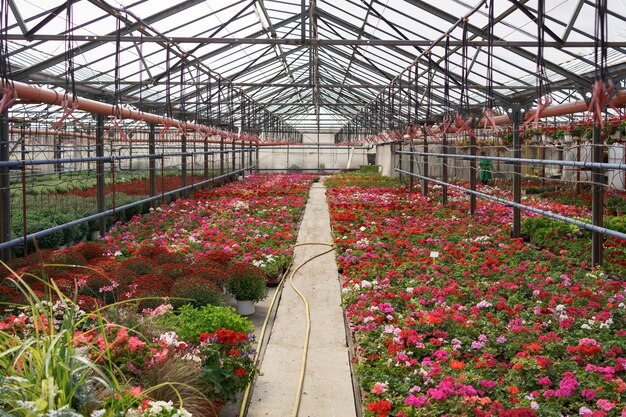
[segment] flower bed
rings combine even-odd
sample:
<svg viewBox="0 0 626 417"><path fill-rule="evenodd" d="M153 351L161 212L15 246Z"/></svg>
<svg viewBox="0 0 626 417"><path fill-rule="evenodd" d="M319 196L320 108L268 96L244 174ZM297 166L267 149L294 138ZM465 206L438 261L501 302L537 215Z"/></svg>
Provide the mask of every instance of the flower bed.
<svg viewBox="0 0 626 417"><path fill-rule="evenodd" d="M565 249L557 253L536 249L510 237L510 210L495 203L480 201L477 216L470 219L464 197L452 191L449 207L441 208L436 190L429 198L375 178L378 188L367 187L362 176L343 175L330 181L328 195L332 225L344 279L343 298L355 343L357 368L364 395L365 416L574 416L625 416L624 393L626 389L626 286L623 281L609 279L599 270L589 271ZM544 199L532 203L567 213L581 213L579 208L554 205Z"/></svg>
<svg viewBox="0 0 626 417"><path fill-rule="evenodd" d="M216 415L224 402L234 400L256 374L255 339L250 321L237 315L233 309L214 305L223 303L222 287L232 275L264 273L250 263L273 270L276 262L288 261L312 176L256 176L219 189L197 192L193 200L178 200L117 228L105 241L109 246L86 242L64 250L46 251L10 262L11 270L3 268L0 286L0 300L8 308L0 313L0 366L3 370L0 386L0 414L10 416L52 415L114 417L121 416L180 417ZM163 304L163 297L170 297L173 305ZM45 366L37 361L52 358Z"/></svg>
<svg viewBox="0 0 626 417"><path fill-rule="evenodd" d="M180 199L158 208L143 216L137 216L127 223L118 225L104 239L111 251L126 255L133 252L141 242L148 241L156 245L162 245L193 256L198 256L207 251L222 251L233 255L237 260L253 262L265 270L273 270L277 263L287 264L292 252L290 248L297 236L297 228L313 177L309 175L253 175L243 180L217 188L197 191L192 199Z"/></svg>

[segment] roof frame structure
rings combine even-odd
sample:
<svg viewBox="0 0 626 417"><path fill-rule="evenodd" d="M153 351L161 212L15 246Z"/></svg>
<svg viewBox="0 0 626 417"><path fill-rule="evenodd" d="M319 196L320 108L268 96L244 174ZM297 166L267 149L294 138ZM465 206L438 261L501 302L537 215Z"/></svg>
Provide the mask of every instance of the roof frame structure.
<svg viewBox="0 0 626 417"><path fill-rule="evenodd" d="M75 46L67 52L66 1L55 0L59 5L43 7L13 0L8 0L11 12L7 34L13 79L36 83L60 90L67 86L65 62L68 53L75 57L76 92L87 97L110 101L116 85L121 85L122 102L136 107L141 102L144 110L162 113L168 101L179 112L184 108L191 109L187 119L206 114L209 119L223 111L234 121L242 120L244 108L249 111L248 103L254 103L256 113L271 118L272 112L283 120L272 125L292 123L299 130L336 131L351 120L365 123L384 116L392 102L395 108L394 124L409 123L409 115L424 118L424 90L430 86L433 113L444 112L444 79L450 80L449 100L453 108L460 99L460 50L465 43L469 48L468 84L471 107L480 109L486 100L486 54L488 22L482 9L486 0L400 0L392 2L377 0L228 0L217 5L201 0L175 0L148 8L146 0L117 0L125 6L116 7L108 0L71 0L81 6L81 14L72 30ZM536 96L535 64L537 0L511 0L496 3L493 81L497 105L507 107L514 103L530 104ZM592 50L597 42L585 16L594 10L594 0L576 0L551 6L558 12L548 14L545 48L553 52L546 58L547 84L555 95L554 102L582 98L590 89L596 72ZM610 73L617 84L626 78L626 38L618 31L612 31L608 42ZM621 4L611 5L608 18L616 28L626 23L626 11ZM117 33L106 29L116 18L122 22L120 51L111 52ZM467 13L472 13L467 41L461 41L459 19ZM118 53L124 56L118 81L111 76L110 63ZM377 108L381 115L373 116L374 107L366 107L382 96L390 102ZM419 70L416 78L405 71L417 61ZM429 62L434 74L431 86L425 75ZM442 36L450 32L448 51L443 47ZM165 71L167 50L171 54L169 71ZM20 108L27 112L29 104L22 104ZM450 68L444 77L446 59ZM41 109L31 104L34 113Z"/></svg>

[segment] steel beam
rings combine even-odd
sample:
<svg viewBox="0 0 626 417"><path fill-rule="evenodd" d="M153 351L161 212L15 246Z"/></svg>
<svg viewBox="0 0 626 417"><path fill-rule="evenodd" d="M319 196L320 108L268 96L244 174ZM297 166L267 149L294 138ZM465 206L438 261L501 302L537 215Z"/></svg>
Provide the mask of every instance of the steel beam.
<svg viewBox="0 0 626 417"><path fill-rule="evenodd" d="M166 18L203 2L205 0L187 0L183 2L147 17L143 22L137 22L121 29L122 35L139 29L145 24L150 24ZM64 61L67 55L64 53L49 58L29 67L23 69L13 74L15 80L24 80L33 74L43 72L51 67ZM70 55L79 55L95 48L109 41L95 39L91 39L68 52ZM81 36L75 36L75 41L80 42ZM115 38L115 31L107 35ZM136 37L135 42L140 41L140 37ZM65 41L65 35L61 35ZM38 28L34 27L31 32ZM63 8L66 8L64 3Z"/></svg>
<svg viewBox="0 0 626 417"><path fill-rule="evenodd" d="M450 23L456 23L459 19L432 3L421 0L404 0L409 3ZM581 86L590 87L590 81L581 77L574 73L565 69L561 66L547 60L544 67L564 77L571 79ZM522 48L522 46L509 44L508 46L509 50L530 61L535 62L536 58L535 54ZM486 39L488 38L486 31L472 24L468 24L468 30L473 33L478 35ZM557 42L552 45L548 42L544 42L544 46L551 47L561 47L561 44ZM503 39L494 35L494 47L496 42L507 42ZM537 41L534 41L535 46L537 46ZM528 45L530 48L532 45Z"/></svg>
<svg viewBox="0 0 626 417"><path fill-rule="evenodd" d="M10 176L9 167L0 167L0 243L2 243L10 241L12 232L11 221ZM4 162L9 161L9 153L10 155L9 141L8 108L0 113L0 161ZM4 261L9 261L11 254L10 249L3 249L0 253L0 258Z"/></svg>
<svg viewBox="0 0 626 417"><path fill-rule="evenodd" d="M330 46L379 46L392 48L401 46L434 47L432 40L400 39L380 39L376 38L360 39L314 39L288 38L220 37L180 37L176 36L163 38L158 36L121 36L121 43L144 42L160 43L164 42L198 44L202 45L215 44L231 45L227 49L240 45L276 45L299 46L315 46L323 48ZM554 41L545 41L544 46L548 48L568 49L591 48L596 44L592 41L573 41L561 43ZM7 34L8 40L57 41L66 40L66 36L53 34L39 35L33 35L31 39L25 39L24 35L12 34ZM501 39L493 42L493 47L512 49L510 48L537 47L537 41L509 41ZM92 42L103 43L115 41L115 35L75 35L75 42ZM470 40L467 44L471 47L483 47L488 46L488 42L484 40ZM609 41L606 45L610 48L621 48L626 47L626 41ZM459 47L463 45L461 40L450 40L450 46ZM249 36L261 36L256 33Z"/></svg>

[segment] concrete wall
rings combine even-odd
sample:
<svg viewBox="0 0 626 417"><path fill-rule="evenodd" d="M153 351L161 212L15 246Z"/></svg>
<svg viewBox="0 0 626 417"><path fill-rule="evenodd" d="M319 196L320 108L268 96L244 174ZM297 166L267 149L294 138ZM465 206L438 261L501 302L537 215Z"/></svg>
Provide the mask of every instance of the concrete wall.
<svg viewBox="0 0 626 417"><path fill-rule="evenodd" d="M318 150L316 146L312 146L307 149L302 149L296 145L292 149L285 147L276 148L270 147L264 147L259 150L259 169L283 170L290 169L331 169L336 170L348 168L348 161L351 151L353 154L350 168L357 168L361 165L367 165L367 151L359 148L342 148L326 145Z"/></svg>

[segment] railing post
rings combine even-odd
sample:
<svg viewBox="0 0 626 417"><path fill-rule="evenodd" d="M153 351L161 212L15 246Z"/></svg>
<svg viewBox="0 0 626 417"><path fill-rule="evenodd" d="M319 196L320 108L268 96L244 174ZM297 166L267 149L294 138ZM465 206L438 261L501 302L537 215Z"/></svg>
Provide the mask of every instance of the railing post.
<svg viewBox="0 0 626 417"><path fill-rule="evenodd" d="M521 145L519 135L519 127L521 119L521 107L517 104L513 109L512 119L513 139L513 156L516 160L521 158ZM521 202L521 177L522 167L520 162L515 162L513 165L513 202L520 204ZM513 214L512 237L518 239L521 235L521 209L517 207L513 207Z"/></svg>
<svg viewBox="0 0 626 417"><path fill-rule="evenodd" d="M224 139L221 135L220 138L220 176L224 175L224 164L225 160L224 159L225 157L224 152L225 148Z"/></svg>
<svg viewBox="0 0 626 417"><path fill-rule="evenodd" d="M98 160L96 163L96 204L98 213L104 212L106 210L105 203L105 186L104 161ZM100 114L96 114L96 157L104 158L104 115ZM98 219L100 237L103 237L106 233L106 219L102 217Z"/></svg>
<svg viewBox="0 0 626 417"><path fill-rule="evenodd" d="M409 149L411 153L409 157L409 167L411 175L410 174L409 183L409 189L412 191L414 188L414 179L416 159L414 154L415 150L414 143L412 138L410 138Z"/></svg>
<svg viewBox="0 0 626 417"><path fill-rule="evenodd" d="M156 196L157 192L156 163L156 158L155 160L156 150L156 141L155 124L150 122L149 127L148 139L149 161L149 179L150 195L151 197ZM155 208L158 204L156 200L151 201L151 207Z"/></svg>
<svg viewBox="0 0 626 417"><path fill-rule="evenodd" d="M187 158L186 154L187 150L187 137L184 133L181 136L181 154L182 152L181 159L181 186L185 188L188 184L187 169Z"/></svg>
<svg viewBox="0 0 626 417"><path fill-rule="evenodd" d="M604 173L602 169L594 166L592 169L592 225L603 227L603 199ZM601 266L603 262L603 234L596 231L592 231L592 266ZM603 150L601 134L601 128L594 124L593 133L592 162L599 163L603 162Z"/></svg>
<svg viewBox="0 0 626 417"><path fill-rule="evenodd" d="M208 136L204 136L203 149L203 162L204 176L204 180L208 180L209 176L209 172L208 151Z"/></svg>
<svg viewBox="0 0 626 417"><path fill-rule="evenodd" d="M260 162L259 148L260 148L258 144L256 145L255 156L255 160L256 171L258 175L260 171L259 160Z"/></svg>
<svg viewBox="0 0 626 417"><path fill-rule="evenodd" d="M0 242L5 242L11 240L11 221L10 178L9 167L2 167L0 170L0 223ZM8 108L0 114L0 161L5 162L9 162L9 136L8 113ZM11 249L3 249L1 253L2 260L6 261L10 259Z"/></svg>
<svg viewBox="0 0 626 417"><path fill-rule="evenodd" d="M469 135L469 148L470 154L473 158L470 159L470 187L471 191L476 191L477 187L477 162L475 158L477 155L477 145L475 133L475 119L476 118L472 117L471 126L471 131ZM477 197L474 193L470 193L470 216L474 216L476 212L477 206Z"/></svg>
<svg viewBox="0 0 626 417"><path fill-rule="evenodd" d="M397 142L392 145L392 152L396 154L398 158L398 167L400 171L399 174L399 180L401 184L402 182L403 176L402 169L403 171L402 157L403 159L402 150L402 142Z"/></svg>
<svg viewBox="0 0 626 417"><path fill-rule="evenodd" d="M233 138L231 147L232 157L231 155L232 161L232 167L231 172L234 172L236 169L236 148L235 139Z"/></svg>
<svg viewBox="0 0 626 417"><path fill-rule="evenodd" d="M444 183L448 183L448 157L447 159L448 147L447 134L444 132L442 139L442 150L444 155L442 158L442 180ZM442 187L442 205L447 205L448 201L448 188L445 184Z"/></svg>
<svg viewBox="0 0 626 417"><path fill-rule="evenodd" d="M423 177L429 177L429 162L427 153L429 152L428 147L428 136L425 129L423 129L424 141L423 146L425 154L423 160ZM428 180L424 179L422 182L422 194L427 197L428 194Z"/></svg>

